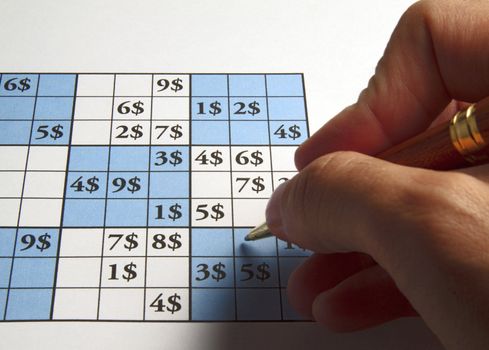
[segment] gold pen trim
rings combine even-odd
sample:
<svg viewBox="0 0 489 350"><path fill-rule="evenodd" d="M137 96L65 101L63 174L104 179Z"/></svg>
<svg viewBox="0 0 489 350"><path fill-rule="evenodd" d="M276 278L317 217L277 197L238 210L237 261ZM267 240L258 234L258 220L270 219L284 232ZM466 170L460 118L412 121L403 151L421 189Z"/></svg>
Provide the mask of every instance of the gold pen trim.
<svg viewBox="0 0 489 350"><path fill-rule="evenodd" d="M485 147L486 143L479 130L476 117L476 108L474 104L466 109L455 114L450 123L449 130L452 143L459 153L469 162L473 163L476 159L471 155Z"/></svg>

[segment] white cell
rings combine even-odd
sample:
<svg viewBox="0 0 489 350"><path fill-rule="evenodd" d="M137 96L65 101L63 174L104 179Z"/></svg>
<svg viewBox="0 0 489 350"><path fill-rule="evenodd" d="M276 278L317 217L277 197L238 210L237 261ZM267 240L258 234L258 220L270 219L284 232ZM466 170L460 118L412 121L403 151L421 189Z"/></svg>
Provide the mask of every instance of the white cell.
<svg viewBox="0 0 489 350"><path fill-rule="evenodd" d="M233 198L270 198L272 191L272 181L271 174L267 172L232 172Z"/></svg>
<svg viewBox="0 0 489 350"><path fill-rule="evenodd" d="M120 74L116 76L115 91L115 96L151 96L152 88L152 75L148 74Z"/></svg>
<svg viewBox="0 0 489 350"><path fill-rule="evenodd" d="M200 199L192 198L192 226L200 227L204 227L208 226L213 227L228 226L232 226L232 220L231 199Z"/></svg>
<svg viewBox="0 0 489 350"><path fill-rule="evenodd" d="M155 75L153 79L153 96L189 96L189 75L165 74L167 75Z"/></svg>
<svg viewBox="0 0 489 350"><path fill-rule="evenodd" d="M57 287L99 287L100 281L100 272L101 258L59 258L56 283Z"/></svg>
<svg viewBox="0 0 489 350"><path fill-rule="evenodd" d="M271 171L270 160L270 151L268 147L236 147L231 147L232 169L234 171Z"/></svg>
<svg viewBox="0 0 489 350"><path fill-rule="evenodd" d="M64 172L27 172L25 181L24 190L24 197L29 198L29 197L34 198L63 198L64 185L66 176Z"/></svg>
<svg viewBox="0 0 489 350"><path fill-rule="evenodd" d="M22 205L20 219L20 226L33 227L52 227L59 226L61 218L62 199L29 199L27 198L22 200Z"/></svg>
<svg viewBox="0 0 489 350"><path fill-rule="evenodd" d="M113 112L113 119L122 120L149 120L151 117L151 97L137 97L133 98L125 97L117 97L114 99Z"/></svg>
<svg viewBox="0 0 489 350"><path fill-rule="evenodd" d="M233 202L234 224L236 226L246 226L253 227L260 223L265 222L265 212L268 201L268 199L234 199Z"/></svg>
<svg viewBox="0 0 489 350"><path fill-rule="evenodd" d="M151 143L154 145L180 145L189 144L189 121L152 121L152 128Z"/></svg>
<svg viewBox="0 0 489 350"><path fill-rule="evenodd" d="M231 198L231 188L230 181L231 177L229 172L192 172L192 194L193 198Z"/></svg>
<svg viewBox="0 0 489 350"><path fill-rule="evenodd" d="M153 103L152 120L182 120L189 120L189 97L153 97Z"/></svg>
<svg viewBox="0 0 489 350"><path fill-rule="evenodd" d="M65 171L67 166L67 159L68 147L62 146L31 146L29 152L29 158L27 168L29 170L54 170Z"/></svg>
<svg viewBox="0 0 489 350"><path fill-rule="evenodd" d="M146 287L188 287L189 283L189 257L148 257L147 262Z"/></svg>
<svg viewBox="0 0 489 350"><path fill-rule="evenodd" d="M121 288L112 288L108 289L101 289L100 294L100 299L99 320L143 320L144 304L144 289L142 288L127 289Z"/></svg>
<svg viewBox="0 0 489 350"><path fill-rule="evenodd" d="M0 198L0 226L17 226L17 224L19 213L20 203L20 199L4 199Z"/></svg>
<svg viewBox="0 0 489 350"><path fill-rule="evenodd" d="M115 145L149 145L150 135L150 121L114 121L112 125L112 137L111 142Z"/></svg>
<svg viewBox="0 0 489 350"><path fill-rule="evenodd" d="M76 120L87 119L94 120L110 120L112 116L113 97L78 97L76 100L74 118Z"/></svg>
<svg viewBox="0 0 489 350"><path fill-rule="evenodd" d="M275 190L279 185L293 178L297 173L298 172L274 172L273 175L273 185Z"/></svg>
<svg viewBox="0 0 489 350"><path fill-rule="evenodd" d="M106 258L104 257L102 265L102 279L101 287L144 287L145 265L145 258L141 257L114 258L110 257Z"/></svg>
<svg viewBox="0 0 489 350"><path fill-rule="evenodd" d="M296 171L295 163L294 162L294 158L295 152L298 147L296 146L271 146L272 160L272 165L273 171L287 171L292 172Z"/></svg>
<svg viewBox="0 0 489 350"><path fill-rule="evenodd" d="M104 237L104 256L144 256L146 248L146 229L106 229Z"/></svg>
<svg viewBox="0 0 489 350"><path fill-rule="evenodd" d="M225 146L212 146L206 147L196 146L192 146L191 152L192 162L192 171L230 171L230 164L229 147Z"/></svg>
<svg viewBox="0 0 489 350"><path fill-rule="evenodd" d="M97 229L88 228L84 229L63 229L61 242L60 253L60 257L81 256L90 256L94 257L101 256L102 252L103 229Z"/></svg>
<svg viewBox="0 0 489 350"><path fill-rule="evenodd" d="M26 161L28 146L0 146L0 170L19 170L24 171L26 167Z"/></svg>
<svg viewBox="0 0 489 350"><path fill-rule="evenodd" d="M185 228L158 228L156 229L149 229L147 235L147 256L189 256L189 231Z"/></svg>
<svg viewBox="0 0 489 350"><path fill-rule="evenodd" d="M73 121L72 141L72 145L109 145L110 141L110 133L111 121Z"/></svg>
<svg viewBox="0 0 489 350"><path fill-rule="evenodd" d="M188 289L147 288L146 291L146 299L145 320L164 320L168 321L177 320L189 320L189 293Z"/></svg>
<svg viewBox="0 0 489 350"><path fill-rule="evenodd" d="M77 87L77 96L113 96L114 90L114 75L104 74L81 74L78 76Z"/></svg>
<svg viewBox="0 0 489 350"><path fill-rule="evenodd" d="M63 289L58 288L56 290L53 313L53 319L58 320L96 320L97 316L99 291L98 289Z"/></svg>
<svg viewBox="0 0 489 350"><path fill-rule="evenodd" d="M0 172L0 184L4 184L0 188L0 197L15 198L20 198L22 195L22 190L24 178L24 171L13 171L11 172Z"/></svg>

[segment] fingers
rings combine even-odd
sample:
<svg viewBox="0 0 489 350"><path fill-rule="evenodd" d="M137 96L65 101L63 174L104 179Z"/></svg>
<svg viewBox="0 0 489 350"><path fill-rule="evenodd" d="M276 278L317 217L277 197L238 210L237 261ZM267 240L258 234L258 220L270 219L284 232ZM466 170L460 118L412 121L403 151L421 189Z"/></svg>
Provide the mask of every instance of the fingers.
<svg viewBox="0 0 489 350"><path fill-rule="evenodd" d="M298 149L296 156L296 164L299 170L321 155L340 150L351 150L372 155L376 154L426 129L435 117L442 112L452 99L473 102L481 99L489 94L489 48L486 44L489 40L489 30L483 29L489 27L489 3L485 0L473 0L468 7L467 2L462 0L430 0L417 3L406 12L399 22L368 86L361 94L357 103L343 111L328 123Z"/></svg>
<svg viewBox="0 0 489 350"><path fill-rule="evenodd" d="M325 291L316 296L312 308L314 319L331 329L340 332L355 331L375 326L398 318L418 315L407 300L399 291L391 278L379 265L374 265L347 278L333 288Z"/></svg>

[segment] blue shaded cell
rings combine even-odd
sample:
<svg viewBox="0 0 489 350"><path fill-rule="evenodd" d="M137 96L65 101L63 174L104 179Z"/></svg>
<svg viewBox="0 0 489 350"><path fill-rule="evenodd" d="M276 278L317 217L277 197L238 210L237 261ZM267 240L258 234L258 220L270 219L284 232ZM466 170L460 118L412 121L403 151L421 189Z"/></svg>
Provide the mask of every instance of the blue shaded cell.
<svg viewBox="0 0 489 350"><path fill-rule="evenodd" d="M147 171L149 167L149 147L145 146L112 146L110 150L110 171Z"/></svg>
<svg viewBox="0 0 489 350"><path fill-rule="evenodd" d="M280 98L280 97L268 98L269 116L269 120L305 120L306 116L304 100L303 98L295 97Z"/></svg>
<svg viewBox="0 0 489 350"><path fill-rule="evenodd" d="M16 234L16 229L8 229L2 228L4 229L0 229L0 256L13 256L14 250L14 246Z"/></svg>
<svg viewBox="0 0 489 350"><path fill-rule="evenodd" d="M264 75L247 75L229 75L229 96L266 96L265 79Z"/></svg>
<svg viewBox="0 0 489 350"><path fill-rule="evenodd" d="M35 144L37 145L41 144L48 145L67 145L70 139L71 121L61 121L34 121L32 131L31 144Z"/></svg>
<svg viewBox="0 0 489 350"><path fill-rule="evenodd" d="M231 145L269 145L269 127L267 121L231 121Z"/></svg>
<svg viewBox="0 0 489 350"><path fill-rule="evenodd" d="M86 198L90 199L101 198L106 198L106 190L107 174L102 172L69 172L68 174L66 190L66 198Z"/></svg>
<svg viewBox="0 0 489 350"><path fill-rule="evenodd" d="M56 258L28 258L16 257L13 262L13 266L11 280L11 288L47 287L53 287L54 272L56 263Z"/></svg>
<svg viewBox="0 0 489 350"><path fill-rule="evenodd" d="M0 288L8 288L10 276L12 260L12 258L0 258Z"/></svg>
<svg viewBox="0 0 489 350"><path fill-rule="evenodd" d="M186 146L151 146L151 171L189 171L189 148Z"/></svg>
<svg viewBox="0 0 489 350"><path fill-rule="evenodd" d="M250 229L234 229L235 255L238 256L276 256L277 252L276 239L270 239L264 240L259 244L252 244L255 242L248 242L244 240L245 236L249 233Z"/></svg>
<svg viewBox="0 0 489 350"><path fill-rule="evenodd" d="M32 120L34 113L35 97L0 97L0 119L27 120Z"/></svg>
<svg viewBox="0 0 489 350"><path fill-rule="evenodd" d="M40 77L38 92L38 96L74 96L74 91L76 75L72 74L41 74Z"/></svg>
<svg viewBox="0 0 489 350"><path fill-rule="evenodd" d="M217 98L213 97L211 98L192 98L192 120L228 120L229 116L228 109L228 98Z"/></svg>
<svg viewBox="0 0 489 350"><path fill-rule="evenodd" d="M218 321L235 320L235 294L234 289L202 289L192 289L192 320L207 321Z"/></svg>
<svg viewBox="0 0 489 350"><path fill-rule="evenodd" d="M296 312L288 302L287 293L285 289L281 289L282 303L282 309L283 319L286 320L309 320Z"/></svg>
<svg viewBox="0 0 489 350"><path fill-rule="evenodd" d="M192 121L192 145L224 145L229 144L229 121Z"/></svg>
<svg viewBox="0 0 489 350"><path fill-rule="evenodd" d="M106 218L105 226L112 227L120 227L124 226L129 227L145 227L147 220L147 199L132 199L128 200L124 199L107 199Z"/></svg>
<svg viewBox="0 0 489 350"><path fill-rule="evenodd" d="M104 225L105 201L104 199L66 199L65 203L63 221L63 226L68 227L99 227Z"/></svg>
<svg viewBox="0 0 489 350"><path fill-rule="evenodd" d="M72 146L70 151L69 164L69 171L107 171L108 167L108 163L109 147L99 147L77 146Z"/></svg>
<svg viewBox="0 0 489 350"><path fill-rule="evenodd" d="M223 74L218 75L198 74L191 74L191 96L228 96L227 79L227 75Z"/></svg>
<svg viewBox="0 0 489 350"><path fill-rule="evenodd" d="M191 232L192 252L191 251L192 256L233 256L233 236L232 229L222 228L203 229L192 228Z"/></svg>
<svg viewBox="0 0 489 350"><path fill-rule="evenodd" d="M302 257L286 257L282 258L279 258L280 272L280 281L281 287L287 287L287 283L290 276L293 271L307 259L308 258Z"/></svg>
<svg viewBox="0 0 489 350"><path fill-rule="evenodd" d="M52 289L22 289L16 290L10 290L6 316L6 320L48 320L50 316L52 297Z"/></svg>
<svg viewBox="0 0 489 350"><path fill-rule="evenodd" d="M73 97L38 97L37 99L35 111L35 119L51 120L66 119L72 119L73 109Z"/></svg>
<svg viewBox="0 0 489 350"><path fill-rule="evenodd" d="M212 288L230 287L234 287L234 266L232 258L226 258L218 257L220 258L209 257L203 258L192 258L192 288L201 287L214 287Z"/></svg>
<svg viewBox="0 0 489 350"><path fill-rule="evenodd" d="M229 104L230 102L230 108L231 120L267 120L267 107L266 98L245 98L231 98Z"/></svg>
<svg viewBox="0 0 489 350"><path fill-rule="evenodd" d="M272 74L266 76L267 86L267 92L268 96L304 96L303 89L302 75L298 74L290 74L276 75Z"/></svg>
<svg viewBox="0 0 489 350"><path fill-rule="evenodd" d="M235 262L236 266L236 286L239 287L279 287L278 277L277 258L254 258L242 257L240 258L236 258Z"/></svg>
<svg viewBox="0 0 489 350"><path fill-rule="evenodd" d="M132 172L110 172L109 175L109 180L107 198L126 198L130 199L135 198L148 198L148 173Z"/></svg>
<svg viewBox="0 0 489 350"><path fill-rule="evenodd" d="M7 289L0 289L0 320L3 320L4 318L5 309L6 305L7 293Z"/></svg>
<svg viewBox="0 0 489 350"><path fill-rule="evenodd" d="M27 229L23 228L18 230L15 257L56 257L58 248L59 230L57 229Z"/></svg>
<svg viewBox="0 0 489 350"><path fill-rule="evenodd" d="M178 227L189 226L189 199L151 199L149 202L149 211L148 226L153 227Z"/></svg>
<svg viewBox="0 0 489 350"><path fill-rule="evenodd" d="M299 145L305 141L307 137L307 125L305 121L289 121L291 122L270 121L270 129L271 145Z"/></svg>
<svg viewBox="0 0 489 350"><path fill-rule="evenodd" d="M189 196L189 174L185 172L156 172L150 174L150 198L180 198Z"/></svg>
<svg viewBox="0 0 489 350"><path fill-rule="evenodd" d="M278 252L279 256L289 256L306 257L310 256L312 253L311 251L304 249L300 247L295 244L281 240L278 240Z"/></svg>
<svg viewBox="0 0 489 350"><path fill-rule="evenodd" d="M25 145L29 144L32 122L30 121L0 121L0 144Z"/></svg>
<svg viewBox="0 0 489 350"><path fill-rule="evenodd" d="M236 289L237 315L237 320L281 320L280 290L278 288L274 289Z"/></svg>
<svg viewBox="0 0 489 350"><path fill-rule="evenodd" d="M23 74L3 74L1 79L0 90L0 96L35 96L36 94L38 78L38 75Z"/></svg>

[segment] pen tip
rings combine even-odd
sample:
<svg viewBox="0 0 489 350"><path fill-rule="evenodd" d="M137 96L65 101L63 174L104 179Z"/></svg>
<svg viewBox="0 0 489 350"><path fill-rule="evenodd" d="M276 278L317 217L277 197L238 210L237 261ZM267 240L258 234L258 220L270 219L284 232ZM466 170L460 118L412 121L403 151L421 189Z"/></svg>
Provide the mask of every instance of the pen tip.
<svg viewBox="0 0 489 350"><path fill-rule="evenodd" d="M272 236L272 235L266 223L264 223L252 229L245 237L245 241L253 241Z"/></svg>

